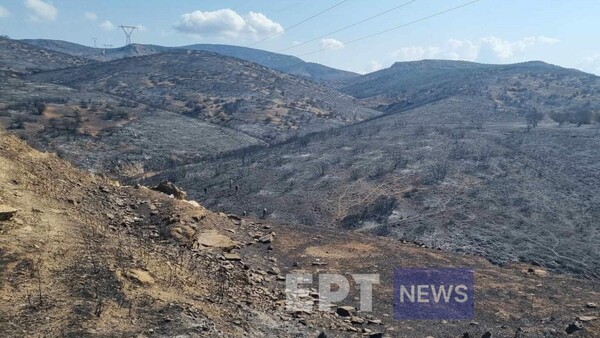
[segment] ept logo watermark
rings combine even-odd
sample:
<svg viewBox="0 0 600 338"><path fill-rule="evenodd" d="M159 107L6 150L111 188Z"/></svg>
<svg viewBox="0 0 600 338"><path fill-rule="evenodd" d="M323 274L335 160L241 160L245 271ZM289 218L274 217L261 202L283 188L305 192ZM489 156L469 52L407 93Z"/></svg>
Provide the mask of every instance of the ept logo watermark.
<svg viewBox="0 0 600 338"><path fill-rule="evenodd" d="M398 320L469 320L474 318L474 279L472 270L464 269L430 269L405 268L395 270L394 277L394 318Z"/></svg>
<svg viewBox="0 0 600 338"><path fill-rule="evenodd" d="M350 280L343 275L337 274L318 274L318 292L311 294L309 286L313 285L313 275L304 273L302 274L286 274L286 293L287 295L286 308L293 311L299 311L312 312L316 298L318 302L318 309L321 311L330 311L334 303L338 303L344 301L350 292ZM368 312L372 311L372 292L374 284L379 284L379 274L351 274L351 278L355 284L359 287L360 293L360 306L359 310L362 312Z"/></svg>
<svg viewBox="0 0 600 338"><path fill-rule="evenodd" d="M403 268L394 271L394 318L398 320L471 320L474 316L474 275L473 270L445 268L441 269ZM286 308L290 311L312 312L317 304L320 311L330 311L334 304L338 305L347 298L351 291L350 281L354 281L354 287L359 288L360 312L371 312L373 307L373 286L380 283L379 274L351 274L348 279L345 275L323 273L317 275L315 280L313 275L308 273L286 274ZM311 288L316 280L318 289Z"/></svg>

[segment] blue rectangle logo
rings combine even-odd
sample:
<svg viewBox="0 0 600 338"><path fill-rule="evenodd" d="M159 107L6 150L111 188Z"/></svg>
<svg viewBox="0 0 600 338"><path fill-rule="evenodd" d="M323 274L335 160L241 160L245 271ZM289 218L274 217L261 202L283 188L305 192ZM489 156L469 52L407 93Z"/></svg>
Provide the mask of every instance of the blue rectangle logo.
<svg viewBox="0 0 600 338"><path fill-rule="evenodd" d="M398 320L472 320L474 316L474 270L454 268L429 269L423 268L402 268L394 271L394 318Z"/></svg>

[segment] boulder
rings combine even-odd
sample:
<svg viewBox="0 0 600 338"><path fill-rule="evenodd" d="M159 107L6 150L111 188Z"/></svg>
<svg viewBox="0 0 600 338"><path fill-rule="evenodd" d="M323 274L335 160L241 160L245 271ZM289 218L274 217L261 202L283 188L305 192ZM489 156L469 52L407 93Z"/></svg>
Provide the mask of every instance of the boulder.
<svg viewBox="0 0 600 338"><path fill-rule="evenodd" d="M165 182L161 182L158 186L152 188L152 190L158 191L168 195L173 195L176 199L183 200L187 197L187 193L180 189L171 182L169 181L163 181Z"/></svg>
<svg viewBox="0 0 600 338"><path fill-rule="evenodd" d="M147 285L145 286L153 285L155 281L154 280L154 279L147 271L138 269L130 269L127 275L129 278L142 285Z"/></svg>
<svg viewBox="0 0 600 338"><path fill-rule="evenodd" d="M199 203L193 200L188 200L190 201L185 201L189 204L195 207L199 208L202 206Z"/></svg>
<svg viewBox="0 0 600 338"><path fill-rule="evenodd" d="M274 239L274 235L275 234L271 233L269 234L268 234L259 238L259 242L265 244L272 243Z"/></svg>
<svg viewBox="0 0 600 338"><path fill-rule="evenodd" d="M361 317L352 316L350 320L352 322L350 323L357 324L362 324L364 323L364 319L360 318Z"/></svg>
<svg viewBox="0 0 600 338"><path fill-rule="evenodd" d="M14 216L18 211L18 209L13 208L6 205L0 204L0 221L6 221L12 219Z"/></svg>
<svg viewBox="0 0 600 338"><path fill-rule="evenodd" d="M220 248L224 250L228 251L236 247L238 243L233 240L227 236L221 234L215 230L207 230L209 231L202 232L195 235L196 239L195 247L198 248L204 247L209 248Z"/></svg>
<svg viewBox="0 0 600 338"><path fill-rule="evenodd" d="M236 253L224 253L223 255L226 260L231 261L240 261L241 259L241 258L240 254Z"/></svg>
<svg viewBox="0 0 600 338"><path fill-rule="evenodd" d="M241 218L238 216L234 214L227 214L227 217L230 219L237 221L241 221Z"/></svg>

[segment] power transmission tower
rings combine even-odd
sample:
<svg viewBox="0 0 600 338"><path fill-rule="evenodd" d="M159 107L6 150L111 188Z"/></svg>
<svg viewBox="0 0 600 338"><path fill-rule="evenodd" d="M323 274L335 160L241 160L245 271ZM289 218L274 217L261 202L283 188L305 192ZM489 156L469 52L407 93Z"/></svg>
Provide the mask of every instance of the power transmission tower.
<svg viewBox="0 0 600 338"><path fill-rule="evenodd" d="M106 48L112 48L113 45L111 44L104 44L103 47Z"/></svg>
<svg viewBox="0 0 600 338"><path fill-rule="evenodd" d="M94 37L92 38L93 42L93 47L96 48L97 46L96 41L97 43L97 38Z"/></svg>
<svg viewBox="0 0 600 338"><path fill-rule="evenodd" d="M120 25L119 27L122 29L125 34L126 38L126 46L131 44L131 35L136 28L137 30L137 27L135 26L130 26Z"/></svg>

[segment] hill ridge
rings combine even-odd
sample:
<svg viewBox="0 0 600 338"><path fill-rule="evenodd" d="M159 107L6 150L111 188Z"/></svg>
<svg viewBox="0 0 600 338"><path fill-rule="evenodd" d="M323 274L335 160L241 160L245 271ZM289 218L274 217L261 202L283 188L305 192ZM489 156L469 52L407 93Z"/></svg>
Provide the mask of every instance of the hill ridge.
<svg viewBox="0 0 600 338"><path fill-rule="evenodd" d="M325 66L317 63L306 62L297 57L253 48L239 46L218 44L197 44L169 47L147 44L135 44L128 46L113 48L95 48L59 40L30 39L21 40L26 43L77 55L99 61L107 61L111 59L159 53L180 49L189 50L206 50L252 62L294 75L298 75L318 81L342 81L359 75L358 74Z"/></svg>

